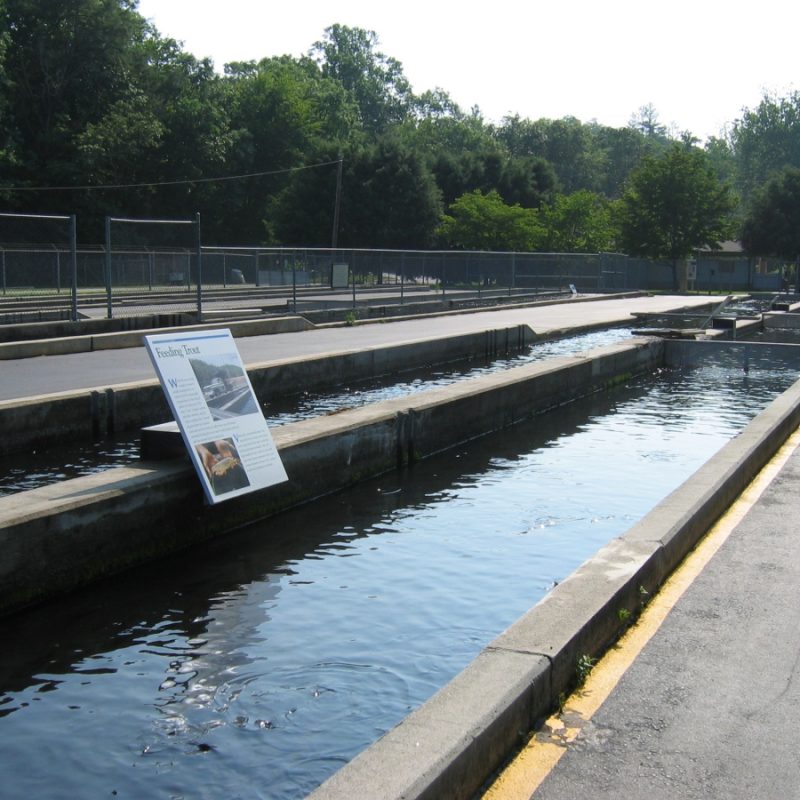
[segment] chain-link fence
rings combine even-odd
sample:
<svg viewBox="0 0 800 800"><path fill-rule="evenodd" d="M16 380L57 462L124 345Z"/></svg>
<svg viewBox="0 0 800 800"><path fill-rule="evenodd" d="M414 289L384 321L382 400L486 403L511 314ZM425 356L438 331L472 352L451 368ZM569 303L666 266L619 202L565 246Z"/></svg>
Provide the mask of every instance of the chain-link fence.
<svg viewBox="0 0 800 800"><path fill-rule="evenodd" d="M77 319L76 216L13 214L0 213L0 288L3 311L12 318L34 302L40 318L44 320L61 319Z"/></svg>
<svg viewBox="0 0 800 800"><path fill-rule="evenodd" d="M581 254L307 248L225 247L201 246L199 217L192 220L139 220L108 218L104 245L74 247L74 217L0 215L0 321L14 321L23 313L41 318L120 317L149 314L184 314L188 320L219 312L282 313L318 308L355 307L391 295L393 303L403 304L428 299L462 298L577 291L587 293L635 290L674 290L675 276L672 265L613 253ZM711 255L705 260L698 258L689 288L697 290L770 290L780 287L780 275L762 274L745 258L722 260Z"/></svg>

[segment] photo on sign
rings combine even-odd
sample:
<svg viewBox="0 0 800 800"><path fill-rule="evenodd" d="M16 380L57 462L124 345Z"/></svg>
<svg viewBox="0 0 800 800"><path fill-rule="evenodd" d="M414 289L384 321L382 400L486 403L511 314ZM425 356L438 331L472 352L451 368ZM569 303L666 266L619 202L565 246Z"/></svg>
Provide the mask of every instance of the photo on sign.
<svg viewBox="0 0 800 800"><path fill-rule="evenodd" d="M214 420L226 419L231 417L257 413L259 408L243 369L236 363L238 359L235 355L223 354L219 355L209 355L202 358L190 358L189 362L196 377L207 406Z"/></svg>
<svg viewBox="0 0 800 800"><path fill-rule="evenodd" d="M232 438L226 438L194 445L197 453L214 495L219 495L249 486L250 483Z"/></svg>

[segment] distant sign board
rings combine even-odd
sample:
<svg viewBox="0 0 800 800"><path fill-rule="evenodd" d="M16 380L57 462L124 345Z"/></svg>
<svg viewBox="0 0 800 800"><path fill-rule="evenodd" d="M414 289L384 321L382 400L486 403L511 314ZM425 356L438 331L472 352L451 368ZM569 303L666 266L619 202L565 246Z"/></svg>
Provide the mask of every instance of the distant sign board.
<svg viewBox="0 0 800 800"><path fill-rule="evenodd" d="M348 286L349 278L349 265L345 263L335 263L332 265L331 278L331 288L345 288Z"/></svg>
<svg viewBox="0 0 800 800"><path fill-rule="evenodd" d="M209 503L214 504L287 480L287 476L256 398L230 331L226 329L180 334L146 335L145 344Z"/></svg>

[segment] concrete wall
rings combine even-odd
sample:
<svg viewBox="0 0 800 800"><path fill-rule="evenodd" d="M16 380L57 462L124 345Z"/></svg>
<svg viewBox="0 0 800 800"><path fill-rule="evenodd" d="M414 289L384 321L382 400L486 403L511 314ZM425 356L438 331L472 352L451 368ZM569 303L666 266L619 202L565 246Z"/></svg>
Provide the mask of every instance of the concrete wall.
<svg viewBox="0 0 800 800"><path fill-rule="evenodd" d="M85 391L68 392L23 400L0 401L0 429L5 433L0 439L0 456L76 441L87 441L110 434L133 430L170 420L172 416L156 378L152 380ZM390 347L380 347L249 365L248 373L256 393L262 402L277 395L294 394L320 387L340 385L345 382L363 380L431 364L440 364L467 358L491 358L501 354L517 352L534 340L535 336L528 326L513 326L463 335L416 341Z"/></svg>
<svg viewBox="0 0 800 800"><path fill-rule="evenodd" d="M533 364L418 394L276 428L272 431L290 481L213 507L205 507L199 482L187 460L115 469L106 472L0 498L0 611L6 611L173 551L337 489L432 454L605 387L629 375L652 370L663 358L663 342L651 339L598 349L585 354Z"/></svg>
<svg viewBox="0 0 800 800"><path fill-rule="evenodd" d="M511 370L507 373L276 429L273 434L290 477L289 483L214 508L204 507L198 481L186 461L122 469L0 499L0 606L5 610L212 535L220 535L236 525L402 462L454 445L460 440L510 423L520 414L533 414L581 393L598 390L625 375L681 360L682 342L645 340ZM334 775L312 794L313 800L470 798L521 742L521 737L571 688L579 655L598 656L621 632L620 608L635 614L645 591L650 595L800 424L800 381L771 404L715 456L623 536L610 542L497 638L460 674L406 719Z"/></svg>
<svg viewBox="0 0 800 800"><path fill-rule="evenodd" d="M800 313L775 313L771 312L763 315L762 320L765 329L795 329L800 328ZM792 310L795 311L794 307Z"/></svg>
<svg viewBox="0 0 800 800"><path fill-rule="evenodd" d="M389 732L336 773L309 796L309 800L350 800L355 797L401 800L469 800L518 747L535 724L558 706L559 696L574 687L577 660L583 655L598 656L619 637L623 628L619 613L622 608L635 615L645 595L650 596L800 424L800 381L748 425L746 429L622 537L610 542L484 649L465 670Z"/></svg>
<svg viewBox="0 0 800 800"><path fill-rule="evenodd" d="M185 315L152 315L153 327L147 328L141 325L142 317L134 318L126 324L125 320L88 320L74 323L52 324L52 332L48 338L43 337L19 341L8 341L0 344L0 360L5 360L123 348L141 347L144 335L206 330L216 327L219 323L187 325L179 320ZM225 327L230 329L233 337L239 337L307 330L314 325L301 317L289 316L226 322ZM69 326L66 333L63 329L64 325Z"/></svg>
<svg viewBox="0 0 800 800"><path fill-rule="evenodd" d="M732 340L712 339L714 340L694 341L677 340L672 342L665 352L666 367L689 367L701 365L712 360L721 367L733 370L744 377L750 369L758 368L765 369L785 367L792 369L800 369L800 346L762 342L751 342L744 340Z"/></svg>

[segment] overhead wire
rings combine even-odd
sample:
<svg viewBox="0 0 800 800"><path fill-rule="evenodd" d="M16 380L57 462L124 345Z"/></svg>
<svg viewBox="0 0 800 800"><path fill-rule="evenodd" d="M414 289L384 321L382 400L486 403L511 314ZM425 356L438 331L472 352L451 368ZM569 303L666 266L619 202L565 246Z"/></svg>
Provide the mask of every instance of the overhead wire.
<svg viewBox="0 0 800 800"><path fill-rule="evenodd" d="M339 164L343 159L337 159L330 161L282 169L242 174L238 175L151 182L124 184L116 184L32 187L0 186L0 192L92 191L144 188L230 181L283 174Z"/></svg>

